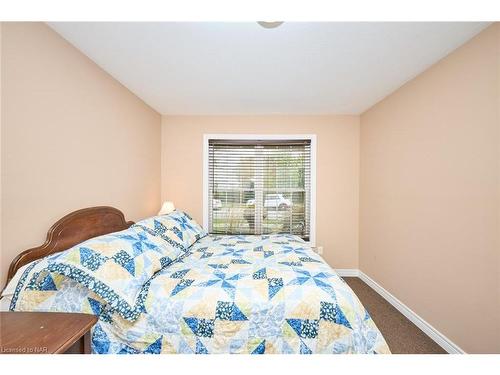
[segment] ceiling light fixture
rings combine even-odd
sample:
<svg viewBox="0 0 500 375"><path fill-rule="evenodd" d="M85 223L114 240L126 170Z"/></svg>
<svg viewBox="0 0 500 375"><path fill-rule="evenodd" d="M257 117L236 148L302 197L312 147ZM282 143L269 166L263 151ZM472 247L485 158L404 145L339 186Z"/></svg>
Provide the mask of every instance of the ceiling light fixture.
<svg viewBox="0 0 500 375"><path fill-rule="evenodd" d="M258 21L257 23L264 28L269 29L277 28L278 27L284 23L283 21Z"/></svg>

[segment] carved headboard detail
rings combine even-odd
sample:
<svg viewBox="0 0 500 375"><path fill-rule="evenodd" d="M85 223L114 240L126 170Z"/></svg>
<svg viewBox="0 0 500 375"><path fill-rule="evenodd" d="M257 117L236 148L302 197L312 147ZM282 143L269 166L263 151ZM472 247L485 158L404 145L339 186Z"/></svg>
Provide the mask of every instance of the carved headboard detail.
<svg viewBox="0 0 500 375"><path fill-rule="evenodd" d="M29 249L18 255L12 262L8 271L7 282L13 277L18 269L24 265L51 254L66 250L78 244L91 238L129 228L134 222L125 220L124 214L119 210L115 208L106 206L99 206L77 210L65 216L52 225L47 234L45 243L41 246Z"/></svg>

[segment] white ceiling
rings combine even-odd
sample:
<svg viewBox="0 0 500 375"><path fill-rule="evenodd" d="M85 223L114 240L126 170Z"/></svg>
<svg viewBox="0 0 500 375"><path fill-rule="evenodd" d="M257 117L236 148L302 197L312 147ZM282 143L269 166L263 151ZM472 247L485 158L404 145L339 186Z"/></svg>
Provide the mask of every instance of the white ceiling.
<svg viewBox="0 0 500 375"><path fill-rule="evenodd" d="M277 29L264 29L256 23L109 23L49 23L50 26L153 108L163 114L355 114L361 113L459 46L486 27L488 23L298 23L286 22Z"/></svg>

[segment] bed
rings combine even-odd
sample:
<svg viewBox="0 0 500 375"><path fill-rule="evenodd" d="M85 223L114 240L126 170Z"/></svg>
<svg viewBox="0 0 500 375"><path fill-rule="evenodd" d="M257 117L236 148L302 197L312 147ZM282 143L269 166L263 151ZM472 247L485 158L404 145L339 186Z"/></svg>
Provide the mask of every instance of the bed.
<svg viewBox="0 0 500 375"><path fill-rule="evenodd" d="M1 307L13 311L38 311L81 312L97 315L99 320L92 330L92 351L99 354L178 353L207 354L211 353L276 354L351 353L391 353L386 342L367 311L347 284L299 237L286 234L225 236L209 235L187 214L181 211L154 217L135 223L125 220L123 213L113 207L95 207L76 211L59 220L49 231L44 245L21 253L10 265L7 285L2 294Z"/></svg>

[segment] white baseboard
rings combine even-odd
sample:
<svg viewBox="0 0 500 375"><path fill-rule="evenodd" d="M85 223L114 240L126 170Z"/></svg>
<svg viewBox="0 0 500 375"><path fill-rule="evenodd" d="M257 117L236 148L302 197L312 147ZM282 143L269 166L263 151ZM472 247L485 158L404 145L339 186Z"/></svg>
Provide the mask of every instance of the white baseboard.
<svg viewBox="0 0 500 375"><path fill-rule="evenodd" d="M393 295L386 290L380 285L360 270L347 270L350 274L344 276L350 276L355 273L352 271L357 271L357 276L373 289L420 329L434 341L450 354L463 354L466 352L458 346L413 311ZM339 276L343 276L340 272Z"/></svg>
<svg viewBox="0 0 500 375"><path fill-rule="evenodd" d="M358 269L334 269L340 277L358 277L362 280L413 323L446 351L451 354L464 354L465 351L432 326L402 302L367 275Z"/></svg>
<svg viewBox="0 0 500 375"><path fill-rule="evenodd" d="M335 269L336 272L339 276L344 277L359 277L359 272L361 272L357 269Z"/></svg>

